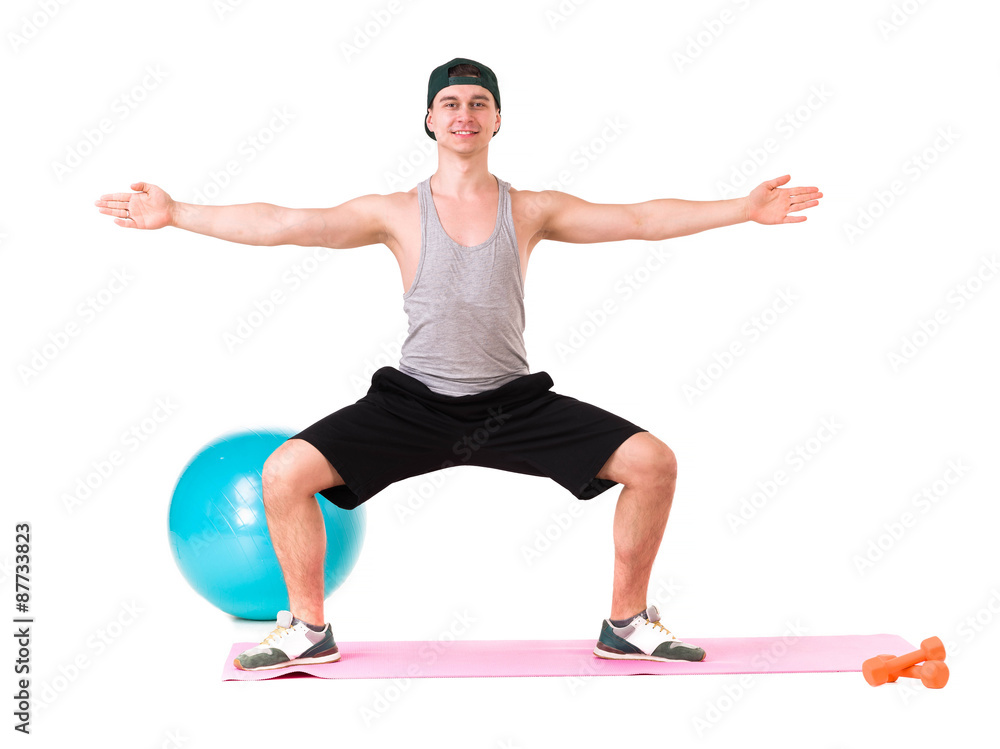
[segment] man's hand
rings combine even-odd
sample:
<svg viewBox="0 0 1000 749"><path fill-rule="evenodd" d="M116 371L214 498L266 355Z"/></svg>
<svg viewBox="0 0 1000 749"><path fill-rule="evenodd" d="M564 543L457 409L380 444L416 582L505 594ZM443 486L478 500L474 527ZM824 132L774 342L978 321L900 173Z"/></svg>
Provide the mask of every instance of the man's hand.
<svg viewBox="0 0 1000 749"><path fill-rule="evenodd" d="M790 174L764 182L753 190L746 198L746 219L762 224L796 223L804 221L808 218L804 216L789 216L791 212L802 210L817 205L823 194L815 187L805 187L783 188L778 187L790 181Z"/></svg>
<svg viewBox="0 0 1000 749"><path fill-rule="evenodd" d="M131 189L138 191L131 193L116 193L103 195L95 203L103 214L115 216L115 223L126 228L155 229L170 225L172 221L172 210L174 202L166 192L154 185L142 182L130 184Z"/></svg>

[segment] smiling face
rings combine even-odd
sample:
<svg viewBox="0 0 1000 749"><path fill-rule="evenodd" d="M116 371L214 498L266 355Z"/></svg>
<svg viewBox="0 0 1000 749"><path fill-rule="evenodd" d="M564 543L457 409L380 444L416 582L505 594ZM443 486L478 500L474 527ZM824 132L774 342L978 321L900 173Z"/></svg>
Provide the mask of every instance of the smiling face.
<svg viewBox="0 0 1000 749"><path fill-rule="evenodd" d="M500 125L500 113L496 108L493 96L487 89L476 84L446 86L436 95L427 119L428 127L434 134L438 143L443 146L467 152L486 147Z"/></svg>

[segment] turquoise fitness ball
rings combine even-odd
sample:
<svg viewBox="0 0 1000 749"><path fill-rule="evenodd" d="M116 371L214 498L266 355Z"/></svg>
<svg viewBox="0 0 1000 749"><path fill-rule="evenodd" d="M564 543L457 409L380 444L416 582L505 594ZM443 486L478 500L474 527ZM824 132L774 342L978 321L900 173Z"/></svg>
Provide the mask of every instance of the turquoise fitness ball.
<svg viewBox="0 0 1000 749"><path fill-rule="evenodd" d="M290 607L283 576L271 542L262 500L262 470L265 460L292 434L269 431L241 431L224 436L208 444L187 464L177 482L171 499L168 525L171 551L181 573L194 590L219 609L236 617L254 620L274 620L279 611ZM324 563L324 597L328 596L344 582L356 563L362 547L367 518L363 506L350 511L341 509L320 495L316 495L326 527L326 551Z"/></svg>

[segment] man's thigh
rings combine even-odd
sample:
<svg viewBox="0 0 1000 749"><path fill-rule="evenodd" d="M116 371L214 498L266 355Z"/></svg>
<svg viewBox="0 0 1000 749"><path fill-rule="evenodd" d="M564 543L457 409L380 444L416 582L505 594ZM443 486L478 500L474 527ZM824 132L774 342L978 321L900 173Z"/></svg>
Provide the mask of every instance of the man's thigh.
<svg viewBox="0 0 1000 749"><path fill-rule="evenodd" d="M316 492L343 509L353 509L396 481L447 467L447 448L450 434L442 431L440 425L430 421L411 404L395 402L397 398L387 398L377 393L370 393L357 402L335 411L296 434L286 444L305 442L329 462L331 473L341 480L321 488Z"/></svg>
<svg viewBox="0 0 1000 749"><path fill-rule="evenodd" d="M550 478L580 499L589 499L619 483L611 477L598 475L618 449L634 435L647 432L642 427L614 413L572 397L549 391L534 401L507 412L507 419L493 431L481 429L477 440L475 434L471 435L469 465L477 465Z"/></svg>

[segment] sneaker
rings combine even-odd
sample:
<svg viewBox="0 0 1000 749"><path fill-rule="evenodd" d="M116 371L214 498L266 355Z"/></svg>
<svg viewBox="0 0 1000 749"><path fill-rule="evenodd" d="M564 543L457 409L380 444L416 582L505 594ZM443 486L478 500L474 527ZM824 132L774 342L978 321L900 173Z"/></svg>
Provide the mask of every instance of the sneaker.
<svg viewBox="0 0 1000 749"><path fill-rule="evenodd" d="M315 632L299 620L293 617L290 611L279 611L277 618L277 627L258 645L243 652L234 659L234 666L240 670L251 671L284 668L292 665L326 663L340 660L340 654L332 634L332 627L328 622L322 632Z"/></svg>
<svg viewBox="0 0 1000 749"><path fill-rule="evenodd" d="M600 636L593 653L599 657L609 659L626 659L664 661L680 660L697 662L704 660L706 654L703 649L679 640L660 623L658 611L655 606L649 606L647 610L636 616L633 620L623 627L614 627L607 618L603 622Z"/></svg>

